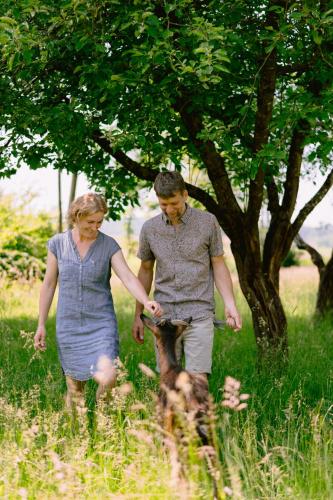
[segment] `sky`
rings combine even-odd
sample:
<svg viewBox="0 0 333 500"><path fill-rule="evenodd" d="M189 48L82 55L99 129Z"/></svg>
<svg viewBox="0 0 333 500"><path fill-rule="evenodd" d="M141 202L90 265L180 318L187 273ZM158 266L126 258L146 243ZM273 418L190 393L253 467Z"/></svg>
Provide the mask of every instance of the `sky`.
<svg viewBox="0 0 333 500"><path fill-rule="evenodd" d="M8 179L0 179L0 193L16 195L19 197L24 193L30 192L36 195L28 207L34 210L57 211L57 172L50 167L33 171L25 167L21 167L15 175ZM311 227L318 227L324 224L333 223L333 188L322 201L307 218L305 225ZM312 182L301 180L297 207L297 211L310 199L325 179L321 177L315 187ZM62 188L63 212L66 213L69 196L71 176L63 172L62 175ZM76 194L78 196L90 190L86 179L83 175L79 175ZM135 212L140 218L140 211Z"/></svg>

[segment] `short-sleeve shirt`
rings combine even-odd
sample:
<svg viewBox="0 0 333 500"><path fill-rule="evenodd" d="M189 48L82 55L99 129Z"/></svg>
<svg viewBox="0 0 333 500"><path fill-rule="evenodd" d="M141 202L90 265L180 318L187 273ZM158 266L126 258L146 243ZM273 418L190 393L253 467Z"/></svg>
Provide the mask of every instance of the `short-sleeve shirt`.
<svg viewBox="0 0 333 500"><path fill-rule="evenodd" d="M216 218L213 214L187 206L186 210L180 220L180 224L172 225L164 213L163 213L145 222L141 230L139 248L137 256L143 261L150 260L156 261L154 298L164 307L165 314L174 318L183 319L190 316L194 319L200 319L214 316L214 281L211 257L219 256L224 254L222 242L221 229Z"/></svg>

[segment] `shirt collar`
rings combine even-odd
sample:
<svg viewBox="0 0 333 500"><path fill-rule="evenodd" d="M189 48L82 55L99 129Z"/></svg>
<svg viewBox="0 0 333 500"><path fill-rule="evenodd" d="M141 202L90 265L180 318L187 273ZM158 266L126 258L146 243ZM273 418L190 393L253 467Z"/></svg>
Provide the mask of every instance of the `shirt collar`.
<svg viewBox="0 0 333 500"><path fill-rule="evenodd" d="M180 221L186 224L188 221L190 217L191 213L193 209L186 203L185 205L186 207L185 211L181 217L180 216ZM162 213L162 219L167 225L171 224L169 219L163 211Z"/></svg>

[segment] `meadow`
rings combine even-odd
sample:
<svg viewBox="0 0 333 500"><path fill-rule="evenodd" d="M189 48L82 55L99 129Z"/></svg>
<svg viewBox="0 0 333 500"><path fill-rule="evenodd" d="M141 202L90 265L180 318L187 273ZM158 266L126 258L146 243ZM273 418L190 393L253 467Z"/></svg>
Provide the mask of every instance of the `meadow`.
<svg viewBox="0 0 333 500"><path fill-rule="evenodd" d="M120 332L122 369L112 403L94 407L94 382L87 385L87 407L79 409L75 419L65 412L63 401L65 386L56 353L54 305L48 323L47 352L35 355L31 345L36 322L39 285L11 284L4 281L1 285L0 300L1 369L0 374L0 497L9 499L98 498L125 499L173 499L182 497L174 482L171 463L156 422L155 407L158 378L148 376L139 369L140 362L154 370L154 350L151 335L147 331L144 347L137 345L131 339L133 303L124 289L115 281L113 285ZM210 389L216 404L216 433L220 457L221 489L226 498L243 499L293 499L312 500L333 498L333 432L332 428L333 366L332 325L329 320L314 320L313 315L317 282L316 270L309 267L282 269L281 291L288 316L290 353L288 365L282 373L274 369L257 372L256 350L249 311L240 295L238 299L244 319L242 332L217 331L215 336L213 373L210 379ZM190 499L212 499L212 484L194 445L186 455ZM224 379L229 375L242 382L241 391L251 395L247 409L237 412L222 407ZM218 300L218 316L222 318L222 303Z"/></svg>

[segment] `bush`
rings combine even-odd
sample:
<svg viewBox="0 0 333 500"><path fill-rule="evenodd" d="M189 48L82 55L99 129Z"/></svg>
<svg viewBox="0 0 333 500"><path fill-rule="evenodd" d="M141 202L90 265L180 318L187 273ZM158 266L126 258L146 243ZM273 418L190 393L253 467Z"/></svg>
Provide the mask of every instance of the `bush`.
<svg viewBox="0 0 333 500"><path fill-rule="evenodd" d="M46 264L45 263L47 254L46 241L54 234L55 230L50 215L45 213L34 214L26 211L23 205L17 205L11 196L0 196L0 217L2 229L0 235L0 277L14 280L19 279L30 280L42 277L45 271Z"/></svg>
<svg viewBox="0 0 333 500"><path fill-rule="evenodd" d="M300 266L299 254L300 253L292 249L290 249L286 257L282 263L282 267Z"/></svg>

